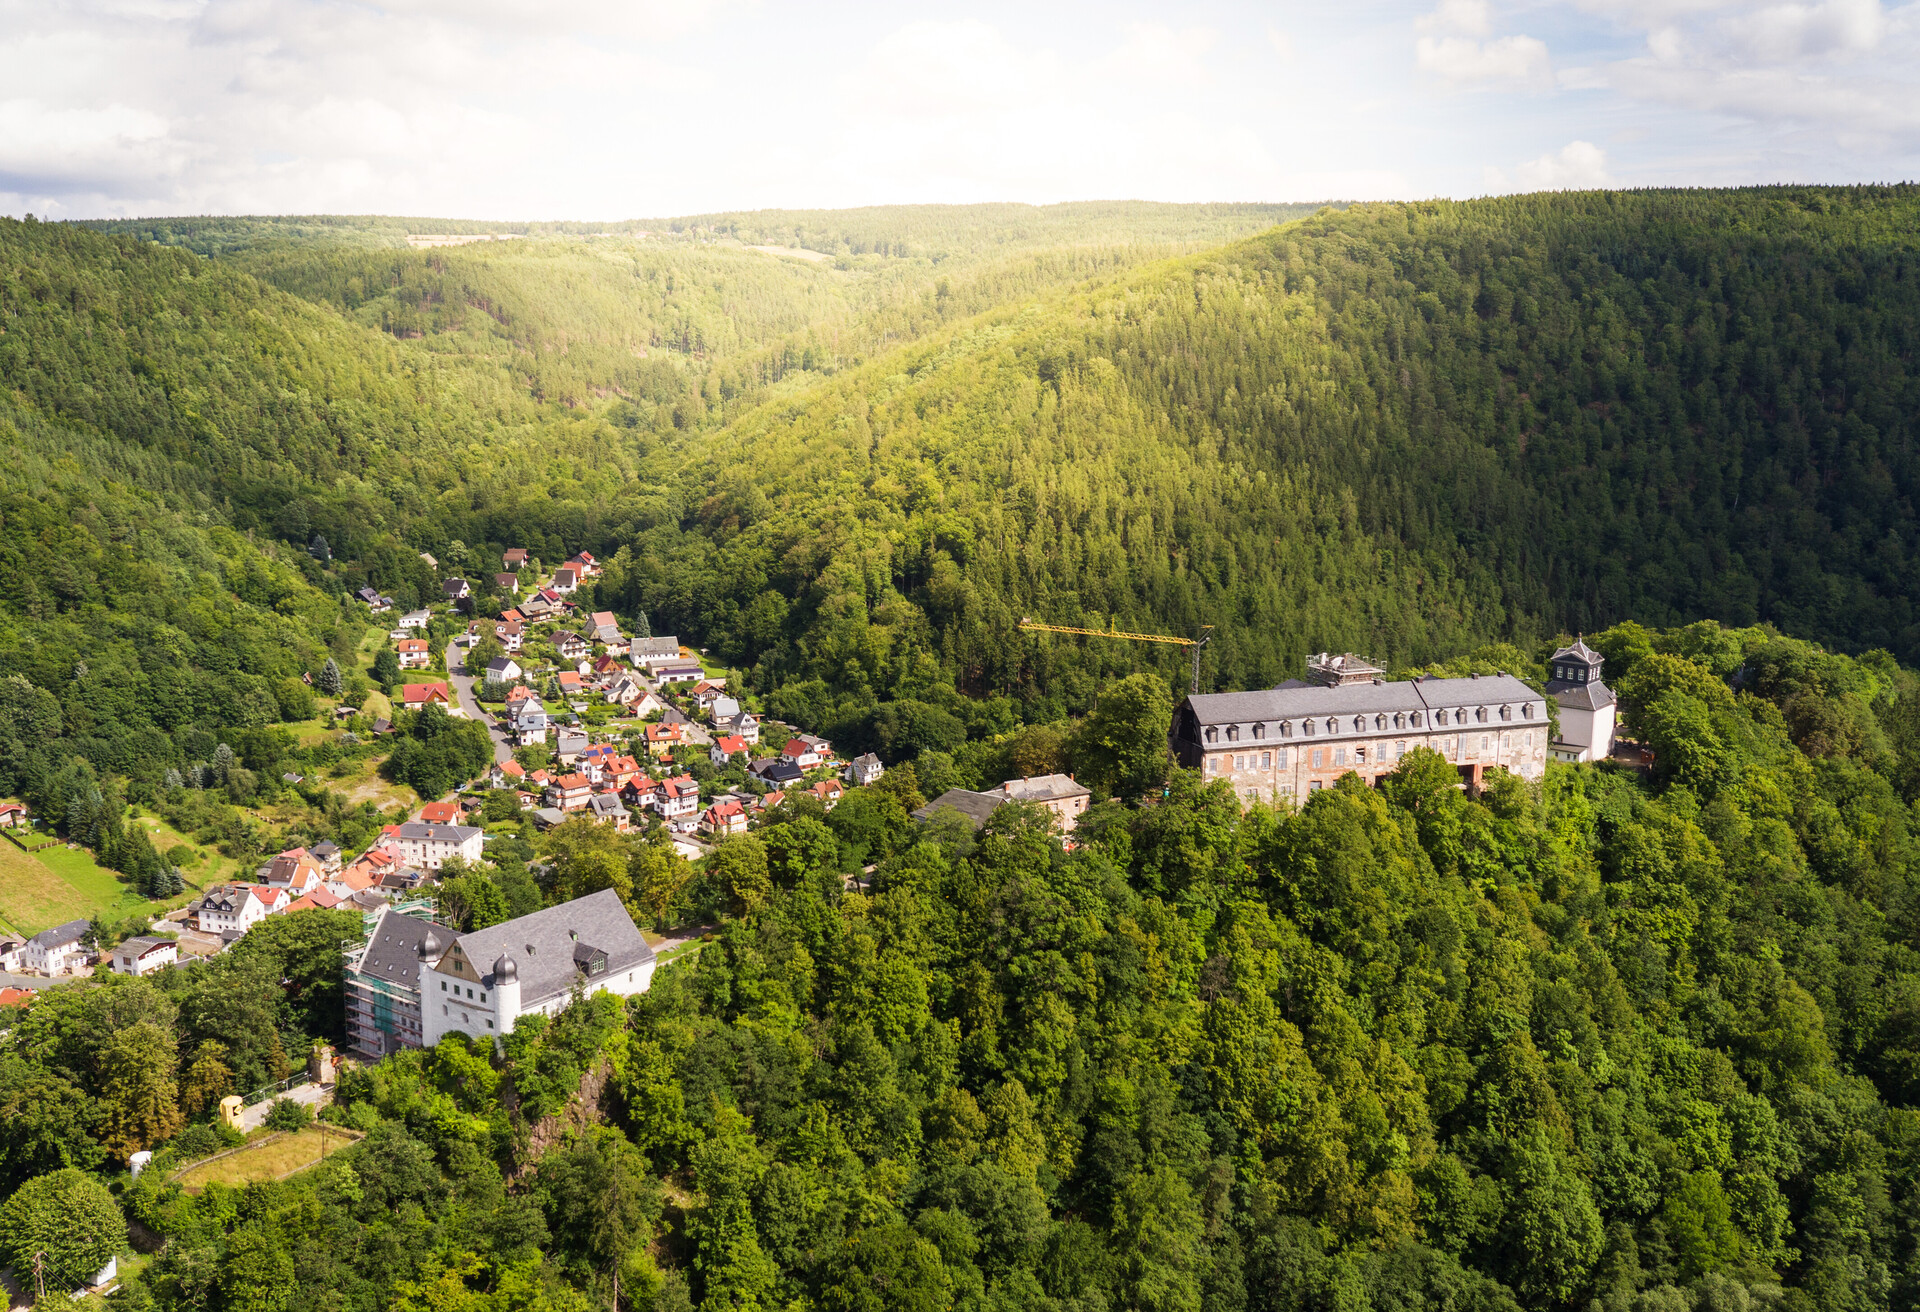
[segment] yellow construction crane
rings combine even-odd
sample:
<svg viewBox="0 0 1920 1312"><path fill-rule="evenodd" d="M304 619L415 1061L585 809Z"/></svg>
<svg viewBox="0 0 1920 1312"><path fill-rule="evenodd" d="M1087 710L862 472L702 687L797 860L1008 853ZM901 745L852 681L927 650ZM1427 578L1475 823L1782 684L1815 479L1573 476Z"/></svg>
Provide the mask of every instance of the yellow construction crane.
<svg viewBox="0 0 1920 1312"><path fill-rule="evenodd" d="M1111 627L1105 630L1046 624L1023 617L1017 626L1019 630L1056 633L1158 643L1191 648L1192 667L1190 693L1197 695L1200 691L1200 657L1202 648L1210 642L1214 626L1202 624L1198 637L1193 638L1130 632Z"/></svg>

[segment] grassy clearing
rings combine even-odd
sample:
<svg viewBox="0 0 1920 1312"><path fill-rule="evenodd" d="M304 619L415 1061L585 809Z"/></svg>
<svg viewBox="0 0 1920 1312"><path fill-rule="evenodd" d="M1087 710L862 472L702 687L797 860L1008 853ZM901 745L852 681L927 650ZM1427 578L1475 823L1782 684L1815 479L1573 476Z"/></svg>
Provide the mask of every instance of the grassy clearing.
<svg viewBox="0 0 1920 1312"><path fill-rule="evenodd" d="M193 1168L177 1179L191 1193L213 1183L237 1186L256 1181L273 1180L320 1160L323 1135L318 1127L310 1127L295 1134L267 1135L231 1154ZM353 1140L330 1128L324 1135L325 1154L329 1156L350 1146Z"/></svg>
<svg viewBox="0 0 1920 1312"><path fill-rule="evenodd" d="M0 841L0 919L11 932L28 935L89 912L72 885L50 866L8 842Z"/></svg>

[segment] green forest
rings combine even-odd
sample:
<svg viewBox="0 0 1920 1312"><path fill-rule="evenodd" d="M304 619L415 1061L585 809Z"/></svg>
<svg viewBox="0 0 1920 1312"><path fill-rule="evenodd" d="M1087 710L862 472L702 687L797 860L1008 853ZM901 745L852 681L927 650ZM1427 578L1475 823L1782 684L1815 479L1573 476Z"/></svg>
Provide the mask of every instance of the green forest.
<svg viewBox="0 0 1920 1312"><path fill-rule="evenodd" d="M507 546L552 563L587 548L608 567L574 599L712 653L774 714L888 761L887 783L827 815L799 802L689 870L649 839L516 845L463 904L521 909L611 884L662 926L714 915L720 928L628 1006L587 999L494 1053L453 1044L348 1076L333 1112L355 1146L284 1182L182 1193L168 1175L222 1146L210 1099L268 1084L338 1029L338 923L281 932L196 970L50 990L0 1038L0 1256L70 1233L73 1271L132 1231L167 1244L115 1297L131 1312L576 1308L1468 1309L1670 1312L1920 1308L1920 924L1913 830L1920 793L1919 443L1920 190L1889 187L1617 192L1351 207L1002 206L722 215L604 225L468 225L433 219L181 219L77 225L0 222L0 785L142 889L172 887L128 806L232 829L234 852L258 850L255 797L297 797L302 839L365 842L379 811L283 776L322 683L357 669L368 584L410 608L439 595L435 557L485 583ZM1507 669L1536 680L1554 643L1585 632L1655 768L1563 767L1466 797L1418 756L1378 791L1345 783L1296 811L1252 809L1167 769L1160 735L1187 673L1180 650L1019 633L1022 619L1183 635L1213 625L1202 674L1210 689L1270 686L1322 649L1355 651L1394 671ZM1064 767L1101 791L1071 853L1018 806L978 833L906 818L938 789ZM437 790L480 745L409 724L387 774ZM512 232L514 241L411 251L407 233ZM122 1168L144 1146L162 1158L136 1185Z"/></svg>
<svg viewBox="0 0 1920 1312"><path fill-rule="evenodd" d="M79 1271L137 1226L163 1247L109 1300L119 1309L801 1309L1507 1310L1910 1309L1920 1305L1920 995L1912 753L1920 732L1911 673L1771 634L1704 623L1664 632L1621 624L1593 639L1615 671L1629 729L1658 751L1656 770L1554 765L1541 786L1498 773L1473 797L1439 756L1417 750L1375 790L1351 776L1297 810L1241 809L1229 784L1169 771L1163 741L1172 702L1152 675L1108 687L1089 723L1141 773L1084 818L1069 853L1038 809L1010 804L985 827L914 824L915 768L892 770L856 819L803 802L715 850L693 899L722 908L721 929L632 1000L583 996L557 1017L526 1020L496 1049L459 1038L344 1073L328 1119L364 1138L288 1180L184 1190L173 1174L225 1146L206 1109L338 1034L340 913L305 912L263 925L210 967L62 987L16 1017L0 1042L0 1216L14 1257L30 1235ZM549 899L586 892L615 856L636 888L657 877L656 843L591 827L551 852ZM855 837L875 870L859 887L840 873ZM130 1181L125 1158L157 1146L154 1166Z"/></svg>

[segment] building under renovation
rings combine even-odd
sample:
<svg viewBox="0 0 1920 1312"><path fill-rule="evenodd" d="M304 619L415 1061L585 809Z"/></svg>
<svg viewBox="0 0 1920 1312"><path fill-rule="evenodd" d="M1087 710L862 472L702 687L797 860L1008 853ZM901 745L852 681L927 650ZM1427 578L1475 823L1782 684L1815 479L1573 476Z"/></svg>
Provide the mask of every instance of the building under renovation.
<svg viewBox="0 0 1920 1312"><path fill-rule="evenodd" d="M422 899L384 905L363 915L363 941L346 951L344 977L345 1023L348 1045L358 1056L377 1060L403 1048L423 1047L420 982L421 964L420 944L434 931L443 940L452 936L452 931L432 921L434 902Z"/></svg>

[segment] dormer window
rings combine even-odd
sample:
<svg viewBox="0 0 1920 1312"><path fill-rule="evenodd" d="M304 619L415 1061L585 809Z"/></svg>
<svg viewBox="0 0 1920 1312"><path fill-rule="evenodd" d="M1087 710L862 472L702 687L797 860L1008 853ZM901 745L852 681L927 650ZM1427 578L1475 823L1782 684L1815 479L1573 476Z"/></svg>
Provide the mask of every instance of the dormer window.
<svg viewBox="0 0 1920 1312"><path fill-rule="evenodd" d="M1252 727L1252 735L1254 739L1259 740L1264 739L1264 735L1265 727L1263 723L1255 723Z"/></svg>
<svg viewBox="0 0 1920 1312"><path fill-rule="evenodd" d="M1530 720L1533 714L1533 706L1530 702L1522 706L1521 710L1522 718Z"/></svg>
<svg viewBox="0 0 1920 1312"><path fill-rule="evenodd" d="M1336 718L1329 717L1326 723L1327 731L1331 734L1337 734L1339 731L1339 724Z"/></svg>
<svg viewBox="0 0 1920 1312"><path fill-rule="evenodd" d="M1418 728L1421 724L1421 713L1418 711L1413 711L1409 718L1411 727Z"/></svg>
<svg viewBox="0 0 1920 1312"><path fill-rule="evenodd" d="M1499 716L1502 721L1510 721L1512 718L1512 710L1511 706L1502 706L1499 710Z"/></svg>
<svg viewBox="0 0 1920 1312"><path fill-rule="evenodd" d="M1281 721L1279 727L1279 733L1282 738L1290 738L1292 733L1292 728L1291 721Z"/></svg>
<svg viewBox="0 0 1920 1312"><path fill-rule="evenodd" d="M1205 741L1210 744L1217 741L1218 733L1217 728L1210 726L1205 729Z"/></svg>
<svg viewBox="0 0 1920 1312"><path fill-rule="evenodd" d="M1311 719L1303 721L1303 729L1305 734L1310 736L1316 733L1316 722Z"/></svg>
<svg viewBox="0 0 1920 1312"><path fill-rule="evenodd" d="M1448 715L1446 710L1444 708L1434 711L1436 726L1445 726L1448 722Z"/></svg>
<svg viewBox="0 0 1920 1312"><path fill-rule="evenodd" d="M1394 719L1394 728L1399 729L1404 728L1406 718L1404 713L1396 712Z"/></svg>
<svg viewBox="0 0 1920 1312"><path fill-rule="evenodd" d="M1226 735L1229 742L1239 741L1239 729L1238 725L1231 725L1227 727Z"/></svg>
<svg viewBox="0 0 1920 1312"><path fill-rule="evenodd" d="M1375 719L1375 726L1376 730L1385 730L1387 723L1386 718L1384 714L1376 714Z"/></svg>
<svg viewBox="0 0 1920 1312"><path fill-rule="evenodd" d="M1353 730L1357 733L1364 732L1366 728L1366 724L1364 716L1356 715L1353 720Z"/></svg>
<svg viewBox="0 0 1920 1312"><path fill-rule="evenodd" d="M1483 723L1487 721L1488 716L1487 709L1484 705L1475 709L1475 720Z"/></svg>

